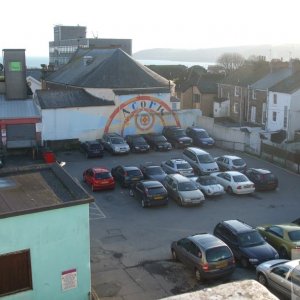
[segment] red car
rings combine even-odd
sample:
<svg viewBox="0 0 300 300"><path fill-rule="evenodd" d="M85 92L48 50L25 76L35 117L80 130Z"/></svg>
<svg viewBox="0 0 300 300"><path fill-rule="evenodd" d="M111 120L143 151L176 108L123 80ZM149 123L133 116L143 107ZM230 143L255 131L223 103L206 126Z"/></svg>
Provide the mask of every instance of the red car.
<svg viewBox="0 0 300 300"><path fill-rule="evenodd" d="M109 170L103 167L96 167L94 168L90 168L84 171L83 176L83 181L90 185L91 185L92 191L98 190L113 189L115 188L115 181L111 174Z"/></svg>

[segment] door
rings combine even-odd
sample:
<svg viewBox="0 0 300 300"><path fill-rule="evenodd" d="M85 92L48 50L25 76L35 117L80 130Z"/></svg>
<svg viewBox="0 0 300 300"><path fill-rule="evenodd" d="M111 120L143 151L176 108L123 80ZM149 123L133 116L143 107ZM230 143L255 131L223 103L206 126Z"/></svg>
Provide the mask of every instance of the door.
<svg viewBox="0 0 300 300"><path fill-rule="evenodd" d="M19 124L15 125L7 125L6 127L7 143L7 148L11 149L14 148L27 148L31 147L36 146L36 133L35 124Z"/></svg>

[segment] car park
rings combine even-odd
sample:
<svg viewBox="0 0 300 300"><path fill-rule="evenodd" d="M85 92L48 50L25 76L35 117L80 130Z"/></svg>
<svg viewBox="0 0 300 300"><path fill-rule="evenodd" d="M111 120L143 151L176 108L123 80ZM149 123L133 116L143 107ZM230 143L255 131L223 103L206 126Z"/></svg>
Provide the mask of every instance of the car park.
<svg viewBox="0 0 300 300"><path fill-rule="evenodd" d="M102 138L102 140L101 140L104 147L107 151L113 154L125 154L130 152L130 148L129 146L126 142L123 137L116 133L105 133Z"/></svg>
<svg viewBox="0 0 300 300"><path fill-rule="evenodd" d="M176 126L164 126L162 132L162 133L172 145L175 148L182 148L190 146L192 146L193 140L189 137L186 134L184 130L184 129L181 128Z"/></svg>
<svg viewBox="0 0 300 300"><path fill-rule="evenodd" d="M235 171L228 171L224 172L220 172L212 173L211 176L215 177L218 183L222 185L226 191L230 194L247 194L252 193L255 191L255 187L254 183L249 180L245 175L239 172Z"/></svg>
<svg viewBox="0 0 300 300"><path fill-rule="evenodd" d="M202 233L200 234L192 235L181 239L177 241L172 242L171 249L172 256L174 260L179 260L194 271L196 279L199 281L206 279L228 278L235 270L235 262L233 254L229 247L221 240L209 233Z"/></svg>
<svg viewBox="0 0 300 300"><path fill-rule="evenodd" d="M142 173L140 169L138 167L134 166L129 166L119 165L113 168L112 168L111 172L116 181L119 182L122 187L129 187L144 178Z"/></svg>
<svg viewBox="0 0 300 300"><path fill-rule="evenodd" d="M207 196L216 196L221 195L225 193L224 188L223 186L218 183L215 177L211 176L207 175L209 176L202 176L196 177L195 181L199 189Z"/></svg>
<svg viewBox="0 0 300 300"><path fill-rule="evenodd" d="M300 226L296 224L292 223L285 224L263 225L256 227L265 240L273 246L278 252L281 258L289 259L294 257L293 255L300 257Z"/></svg>
<svg viewBox="0 0 300 300"><path fill-rule="evenodd" d="M215 142L213 138L210 137L205 129L197 127L187 127L186 130L186 134L193 139L193 143L195 146L202 147L210 147L214 146Z"/></svg>
<svg viewBox="0 0 300 300"><path fill-rule="evenodd" d="M125 140L128 144L132 152L138 153L142 153L147 152L150 150L150 147L142 135L135 134L137 135L127 135L125 138Z"/></svg>
<svg viewBox="0 0 300 300"><path fill-rule="evenodd" d="M277 251L269 244L268 244L260 234L258 230L247 224L239 220L228 220L226 221L222 221L217 224L214 229L214 235L224 241L231 249L236 259L240 261L242 267L255 266L265 261L279 258Z"/></svg>
<svg viewBox="0 0 300 300"><path fill-rule="evenodd" d="M246 170L245 174L255 185L255 189L260 191L265 190L275 190L278 186L278 179L271 171L263 169L251 168L250 168Z"/></svg>
<svg viewBox="0 0 300 300"><path fill-rule="evenodd" d="M214 172L218 172L219 168L217 164L209 153L201 149L194 147L189 147L183 150L183 157L193 168L195 172L196 173L200 175L208 175Z"/></svg>
<svg viewBox="0 0 300 300"><path fill-rule="evenodd" d="M175 174L177 173L187 177L195 175L192 167L187 161L180 158L173 158L175 159L170 159L166 161L163 161L161 164L162 169L168 174Z"/></svg>
<svg viewBox="0 0 300 300"><path fill-rule="evenodd" d="M132 187L133 196L139 200L140 201L143 208L146 207L152 206L167 205L168 203L168 193L164 186L158 181L152 180L142 180L138 182Z"/></svg>
<svg viewBox="0 0 300 300"><path fill-rule="evenodd" d="M100 142L95 140L96 141L86 141L81 143L80 146L80 151L85 153L85 154L87 158L96 157L103 157L104 153L104 149L101 143Z"/></svg>
<svg viewBox="0 0 300 300"><path fill-rule="evenodd" d="M256 275L258 282L264 286L272 289L278 292L286 297L286 299L300 299L300 271L299 267L300 263L300 259L291 260L281 259L277 259L261 263L256 269Z"/></svg>
<svg viewBox="0 0 300 300"><path fill-rule="evenodd" d="M162 134L158 133L149 133L144 135L143 135L145 139L149 145L153 150L160 151L168 151L172 150L172 146Z"/></svg>
<svg viewBox="0 0 300 300"><path fill-rule="evenodd" d="M220 171L234 171L245 172L247 167L245 160L237 156L231 155L221 155L223 156L216 157L215 160L219 167Z"/></svg>
<svg viewBox="0 0 300 300"><path fill-rule="evenodd" d="M144 176L144 179L157 180L155 181L163 182L163 181L167 175L163 169L162 170L161 166L148 162L149 163L144 163L140 165L140 169L142 172Z"/></svg>
<svg viewBox="0 0 300 300"><path fill-rule="evenodd" d="M195 182L186 177L179 174L171 174L167 175L163 183L168 192L169 197L173 198L180 206L184 206L197 205L204 203L205 198L202 192L198 188Z"/></svg>
<svg viewBox="0 0 300 300"><path fill-rule="evenodd" d="M111 173L107 168L103 167L97 167L93 168L90 168L84 171L83 174L83 181L87 183L87 184L91 186L92 191L99 190L114 189L115 187L115 181Z"/></svg>

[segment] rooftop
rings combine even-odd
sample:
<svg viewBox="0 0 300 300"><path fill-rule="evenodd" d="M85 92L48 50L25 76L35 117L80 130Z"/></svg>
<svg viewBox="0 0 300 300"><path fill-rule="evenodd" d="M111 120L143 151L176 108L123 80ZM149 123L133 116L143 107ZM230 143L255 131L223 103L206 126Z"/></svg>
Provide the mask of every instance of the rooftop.
<svg viewBox="0 0 300 300"><path fill-rule="evenodd" d="M42 165L29 166L14 168L5 168L0 171L0 218L4 218L12 216L27 214L59 208L92 202L93 198L78 184L57 164L40 164Z"/></svg>

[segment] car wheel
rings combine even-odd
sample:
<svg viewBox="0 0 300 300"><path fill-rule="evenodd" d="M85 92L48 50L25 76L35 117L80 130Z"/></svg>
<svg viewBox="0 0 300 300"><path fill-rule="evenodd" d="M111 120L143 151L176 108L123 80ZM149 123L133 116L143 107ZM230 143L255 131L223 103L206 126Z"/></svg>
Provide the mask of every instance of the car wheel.
<svg viewBox="0 0 300 300"><path fill-rule="evenodd" d="M247 258L243 257L240 259L240 262L243 268L248 268L249 266L249 262Z"/></svg>
<svg viewBox="0 0 300 300"><path fill-rule="evenodd" d="M199 269L196 268L195 271L195 276L197 281L201 281L202 279L202 277Z"/></svg>
<svg viewBox="0 0 300 300"><path fill-rule="evenodd" d="M227 187L227 191L229 194L233 194L233 191L231 187L229 186Z"/></svg>
<svg viewBox="0 0 300 300"><path fill-rule="evenodd" d="M257 278L258 282L264 286L267 286L268 284L267 279L265 275L261 273L259 273Z"/></svg>
<svg viewBox="0 0 300 300"><path fill-rule="evenodd" d="M285 259L289 259L289 256L285 248L280 248L278 252L279 252L279 254L280 258Z"/></svg>
<svg viewBox="0 0 300 300"><path fill-rule="evenodd" d="M171 249L172 257L172 258L174 261L178 261L178 259L176 253L174 249Z"/></svg>

